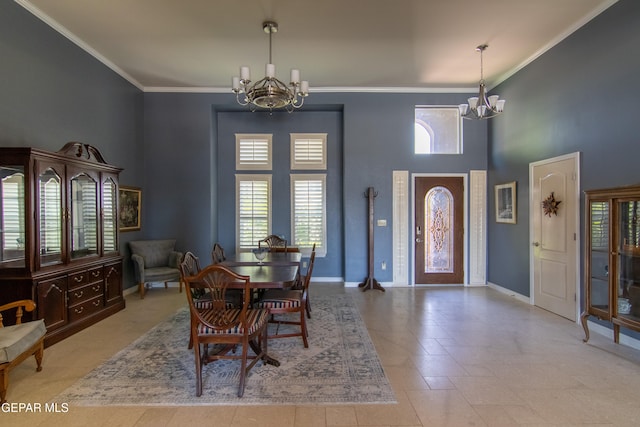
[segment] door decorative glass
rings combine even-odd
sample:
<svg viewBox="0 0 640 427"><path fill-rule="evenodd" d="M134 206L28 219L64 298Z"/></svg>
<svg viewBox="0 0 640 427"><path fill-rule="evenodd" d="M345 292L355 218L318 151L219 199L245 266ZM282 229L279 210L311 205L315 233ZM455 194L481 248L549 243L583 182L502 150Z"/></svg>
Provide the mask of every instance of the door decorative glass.
<svg viewBox="0 0 640 427"><path fill-rule="evenodd" d="M425 273L449 273L453 272L454 268L453 244L454 240L454 221L453 196L447 188L441 186L437 186L429 190L426 195L424 200L425 206L424 228L427 232L428 239L426 241L424 265L425 267Z"/></svg>

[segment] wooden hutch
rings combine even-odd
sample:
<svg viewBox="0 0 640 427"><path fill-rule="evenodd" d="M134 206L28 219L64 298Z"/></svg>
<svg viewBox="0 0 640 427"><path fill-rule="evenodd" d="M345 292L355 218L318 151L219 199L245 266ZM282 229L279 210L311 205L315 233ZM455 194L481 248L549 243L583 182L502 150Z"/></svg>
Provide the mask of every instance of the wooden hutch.
<svg viewBox="0 0 640 427"><path fill-rule="evenodd" d="M122 269L122 257L119 253L118 214L118 177L121 169L106 163L98 150L87 144L71 142L55 153L33 148L0 148L0 304L21 299L32 299L38 304L33 316L44 319L47 329L44 345L49 346L99 321L124 308Z"/></svg>

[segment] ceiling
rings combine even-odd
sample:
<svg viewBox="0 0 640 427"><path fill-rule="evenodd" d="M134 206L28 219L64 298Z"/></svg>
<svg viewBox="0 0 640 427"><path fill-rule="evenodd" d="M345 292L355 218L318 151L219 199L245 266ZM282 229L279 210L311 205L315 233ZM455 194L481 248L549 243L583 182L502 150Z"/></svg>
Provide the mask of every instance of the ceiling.
<svg viewBox="0 0 640 427"><path fill-rule="evenodd" d="M290 68L299 68L302 79L310 81L311 91L389 91L460 92L474 90L480 77L480 55L474 49L485 42L489 47L484 54L484 76L489 87L501 82L616 2L616 0L228 0L14 0L144 91L187 91L230 92L231 77L239 74L239 65L250 66L254 82L264 76L264 64L268 62L269 37L262 29L262 21L275 20L280 29L273 37L273 60L277 77L288 82Z"/></svg>

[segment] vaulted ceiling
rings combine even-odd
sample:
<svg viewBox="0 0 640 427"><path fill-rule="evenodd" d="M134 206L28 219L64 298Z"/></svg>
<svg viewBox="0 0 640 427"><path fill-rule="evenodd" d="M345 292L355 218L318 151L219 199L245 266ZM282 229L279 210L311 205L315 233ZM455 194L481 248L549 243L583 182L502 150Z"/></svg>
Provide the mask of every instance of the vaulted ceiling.
<svg viewBox="0 0 640 427"><path fill-rule="evenodd" d="M145 91L230 91L231 77L239 74L239 65L251 66L253 81L264 76L264 64L268 62L269 36L263 31L262 22L270 19L278 23L279 31L273 35L273 60L278 78L288 81L290 68L298 68L304 80L309 80L312 91L341 91L360 90L383 91L465 91L475 88L480 77L480 56L474 49L485 42L489 47L484 54L484 73L489 87L503 80L539 56L613 4L616 0L244 0L14 0Z"/></svg>

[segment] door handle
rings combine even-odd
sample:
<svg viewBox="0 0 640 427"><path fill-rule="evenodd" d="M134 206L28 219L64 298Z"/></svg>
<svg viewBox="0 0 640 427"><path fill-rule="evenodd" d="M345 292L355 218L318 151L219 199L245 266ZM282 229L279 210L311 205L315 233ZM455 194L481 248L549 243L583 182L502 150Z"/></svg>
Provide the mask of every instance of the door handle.
<svg viewBox="0 0 640 427"><path fill-rule="evenodd" d="M416 243L421 243L424 241L422 239L418 238L416 238Z"/></svg>
<svg viewBox="0 0 640 427"><path fill-rule="evenodd" d="M540 246L540 243L538 242L533 242L532 245L536 247Z"/></svg>

